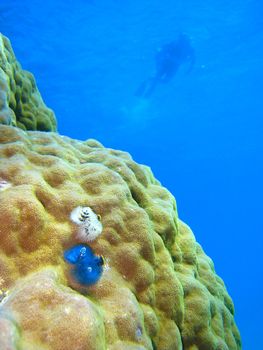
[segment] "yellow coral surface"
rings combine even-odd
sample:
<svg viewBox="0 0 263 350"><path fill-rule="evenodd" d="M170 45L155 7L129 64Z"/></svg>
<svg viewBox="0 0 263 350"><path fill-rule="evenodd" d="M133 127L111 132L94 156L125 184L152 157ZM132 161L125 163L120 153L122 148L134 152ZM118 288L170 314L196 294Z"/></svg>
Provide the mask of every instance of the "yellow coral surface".
<svg viewBox="0 0 263 350"><path fill-rule="evenodd" d="M179 220L174 197L154 177L150 168L135 163L127 153L105 148L96 140L78 141L52 133L26 131L10 126L0 125L0 198L0 267L1 289L9 294L0 302L0 349L38 350L143 350L147 349L170 350L237 350L241 348L239 334L234 321L234 308L223 282L216 274L211 259L206 256L189 227ZM95 285L88 287L78 284L69 273L69 267L63 259L63 251L79 243L77 225L69 219L72 210L79 206L88 206L101 217L103 228L102 234L90 244L95 253L104 256L106 263L102 276Z"/></svg>
<svg viewBox="0 0 263 350"><path fill-rule="evenodd" d="M53 111L46 107L38 90L33 75L29 72L21 69L20 65L16 59L9 40L0 33L0 124L13 125L28 130L56 131L56 120Z"/></svg>

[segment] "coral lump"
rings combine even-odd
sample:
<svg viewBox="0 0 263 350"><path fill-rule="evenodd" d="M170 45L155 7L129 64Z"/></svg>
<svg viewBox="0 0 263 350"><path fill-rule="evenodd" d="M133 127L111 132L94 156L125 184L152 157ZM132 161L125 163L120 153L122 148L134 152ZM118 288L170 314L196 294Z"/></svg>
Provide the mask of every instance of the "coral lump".
<svg viewBox="0 0 263 350"><path fill-rule="evenodd" d="M24 345L19 349L44 348L50 350L70 350L79 348L85 350L116 350L128 348L142 350L162 349L237 350L241 349L239 333L234 321L234 307L222 280L216 275L212 261L203 251L190 229L178 217L175 199L155 178L148 167L135 163L127 153L104 148L101 144L93 140L82 142L63 137L55 133L29 132L10 126L0 125L0 177L13 185L8 190L0 192L0 275L3 280L2 289L9 290L8 298L0 308L0 333L5 325L4 334L12 334L18 325L17 340ZM63 258L63 252L78 244L74 234L75 226L69 218L73 208L77 208L80 203L88 203L103 219L103 234L89 244L96 255L106 257L109 269L104 269L99 282L88 286L88 291L68 277L69 265ZM74 262L80 254L89 254L87 249L68 259ZM76 278L82 278L82 272ZM65 336L67 341L61 344ZM4 348L0 341L0 350ZM7 322L6 315L10 315Z"/></svg>
<svg viewBox="0 0 263 350"><path fill-rule="evenodd" d="M0 123L3 124L16 126L25 130L56 131L56 120L53 112L51 109L47 108L39 92L34 78L32 74L22 69L16 59L9 40L0 33Z"/></svg>

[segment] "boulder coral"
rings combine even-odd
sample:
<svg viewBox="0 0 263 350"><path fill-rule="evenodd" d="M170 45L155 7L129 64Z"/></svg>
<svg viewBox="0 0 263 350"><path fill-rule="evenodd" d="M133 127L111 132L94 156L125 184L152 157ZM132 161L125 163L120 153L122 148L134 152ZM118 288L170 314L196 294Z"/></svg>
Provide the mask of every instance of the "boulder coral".
<svg viewBox="0 0 263 350"><path fill-rule="evenodd" d="M9 350L184 350L241 350L240 336L234 321L234 307L221 278L217 276L211 259L205 254L189 227L179 219L175 199L154 177L149 167L135 163L128 153L105 148L96 140L78 141L53 132L27 131L8 124L4 121L0 128L0 181L2 185L0 193L0 322L0 350ZM88 286L81 284L71 276L69 264L64 260L64 252L82 242L78 226L71 218L72 211L79 207L89 207L101 219L102 233L88 244L96 255L104 257L103 273L97 283Z"/></svg>
<svg viewBox="0 0 263 350"><path fill-rule="evenodd" d="M33 131L29 132L10 126L0 125L0 179L11 185L0 193L0 274L2 281L1 289L10 291L0 306L0 342L13 342L9 348L2 345L0 349L60 349L115 350L119 349L202 350L240 349L239 333L234 322L234 307L222 280L216 275L212 261L205 254L188 226L181 222L177 214L175 199L154 177L150 168L135 163L127 153L105 148L95 140L78 141L52 133ZM79 243L78 228L70 218L73 209L86 204L101 216L103 230L100 236L89 244L97 255L104 255L107 265L98 283L87 288L73 280L63 256L65 250Z"/></svg>
<svg viewBox="0 0 263 350"><path fill-rule="evenodd" d="M16 126L26 130L56 131L56 120L53 111L46 107L36 85L34 77L30 72L23 70L16 59L10 43L9 39L0 34L0 123L3 124Z"/></svg>

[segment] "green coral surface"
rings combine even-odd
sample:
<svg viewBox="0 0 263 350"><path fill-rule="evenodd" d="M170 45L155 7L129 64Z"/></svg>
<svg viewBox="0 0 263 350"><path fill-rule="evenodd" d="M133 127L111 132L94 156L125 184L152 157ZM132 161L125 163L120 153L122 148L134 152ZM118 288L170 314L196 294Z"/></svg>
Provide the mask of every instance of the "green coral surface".
<svg viewBox="0 0 263 350"><path fill-rule="evenodd" d="M28 130L56 131L56 119L52 110L46 107L37 88L35 80L31 73L21 69L20 65L16 59L9 40L0 33L0 124L14 125L23 129Z"/></svg>

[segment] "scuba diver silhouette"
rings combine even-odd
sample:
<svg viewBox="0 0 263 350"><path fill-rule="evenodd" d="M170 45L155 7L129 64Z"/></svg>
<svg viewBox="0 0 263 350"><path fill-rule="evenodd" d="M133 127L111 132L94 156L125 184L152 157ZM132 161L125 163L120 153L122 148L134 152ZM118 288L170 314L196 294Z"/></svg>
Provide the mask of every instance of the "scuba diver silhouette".
<svg viewBox="0 0 263 350"><path fill-rule="evenodd" d="M146 99L150 97L158 84L162 83L166 83L170 81L175 75L181 65L185 63L189 62L189 67L187 72L190 72L193 67L195 60L195 55L194 50L191 45L189 37L185 34L181 33L177 39L161 47L157 52L155 58L156 68L154 76L147 79L140 85L135 94L137 97L146 98Z"/></svg>

